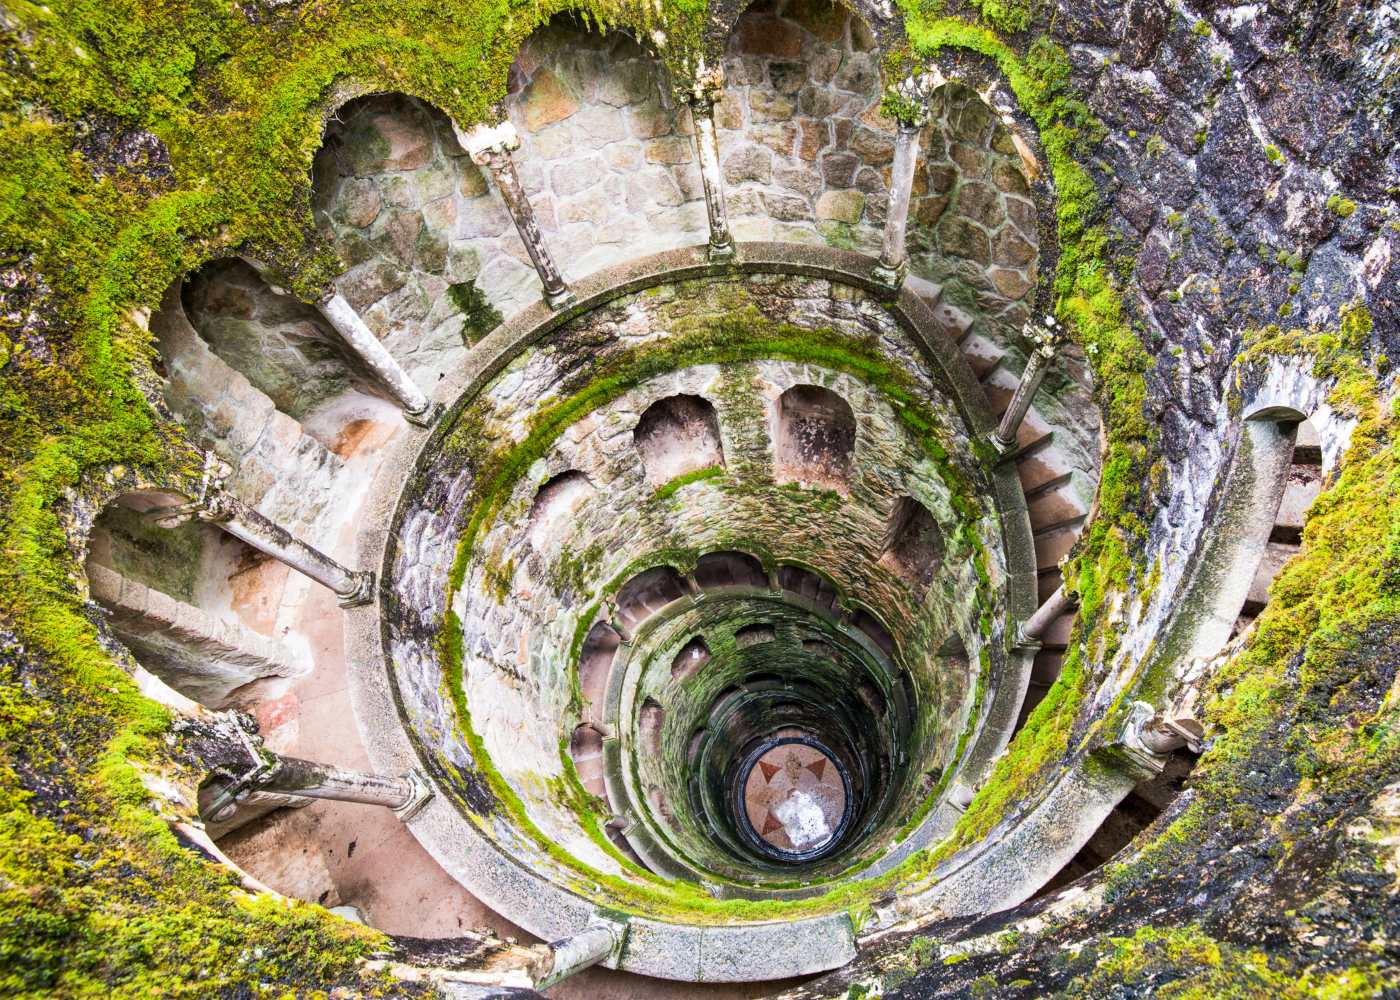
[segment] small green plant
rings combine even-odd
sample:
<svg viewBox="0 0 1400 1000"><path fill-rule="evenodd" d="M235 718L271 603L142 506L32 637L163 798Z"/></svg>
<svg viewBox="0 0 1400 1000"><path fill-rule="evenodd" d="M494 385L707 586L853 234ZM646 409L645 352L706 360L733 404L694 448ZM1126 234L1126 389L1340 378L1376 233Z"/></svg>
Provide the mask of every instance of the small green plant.
<svg viewBox="0 0 1400 1000"><path fill-rule="evenodd" d="M1283 153L1279 150L1277 146L1271 144L1265 147L1265 155L1271 162L1277 165L1282 163L1284 159Z"/></svg>
<svg viewBox="0 0 1400 1000"><path fill-rule="evenodd" d="M1202 19L1195 22L1191 30L1196 35L1204 38L1208 38L1212 35L1212 30L1208 22Z"/></svg>

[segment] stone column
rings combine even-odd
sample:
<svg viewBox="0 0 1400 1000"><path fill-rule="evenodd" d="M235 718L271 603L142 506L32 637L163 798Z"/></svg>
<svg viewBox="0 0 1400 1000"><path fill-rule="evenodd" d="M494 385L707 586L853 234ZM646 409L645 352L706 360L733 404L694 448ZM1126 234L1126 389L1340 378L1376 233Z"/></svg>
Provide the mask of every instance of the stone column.
<svg viewBox="0 0 1400 1000"><path fill-rule="evenodd" d="M345 298L337 293L331 293L316 304L317 308L360 359L364 361L388 388L409 421L420 426L430 426L442 408L434 405L397 362Z"/></svg>
<svg viewBox="0 0 1400 1000"><path fill-rule="evenodd" d="M550 943L551 964L548 971L543 973L536 984L536 989L545 989L572 975L607 959L619 950L626 935L627 925L601 921L586 928L578 934Z"/></svg>
<svg viewBox="0 0 1400 1000"><path fill-rule="evenodd" d="M386 806L405 820L418 811L433 794L431 785L417 771L396 777L372 774L273 753L258 749L259 765L239 779L217 778L206 787L205 803L202 811L207 822L227 821L243 800L255 801L261 796L270 795L309 799L323 799Z"/></svg>
<svg viewBox="0 0 1400 1000"><path fill-rule="evenodd" d="M721 73L715 71L701 74L693 89L686 97L692 116L696 149L708 214L709 238L708 254L711 261L723 261L734 257L735 249L727 221L727 214L714 113L722 81Z"/></svg>
<svg viewBox="0 0 1400 1000"><path fill-rule="evenodd" d="M1029 320L1023 329L1023 334L1031 342L1032 348L1020 381L992 439L993 444L1002 454L1012 450L1017 444L1017 433L1031 405L1034 396L1054 356L1061 328L1054 318L1047 315L1042 325Z"/></svg>
<svg viewBox="0 0 1400 1000"><path fill-rule="evenodd" d="M296 538L256 510L217 486L208 491L203 499L195 503L155 512L154 519L163 527L173 527L193 516L216 524L224 531L333 590L340 599L341 607L347 607L367 603L372 599L374 573L350 570L315 548Z"/></svg>
<svg viewBox="0 0 1400 1000"><path fill-rule="evenodd" d="M558 309L573 301L573 296L545 244L531 205L521 185L510 154L520 146L520 139L513 125L507 121L493 127L480 125L465 133L457 131L458 139L476 164L489 170L512 218L543 286L545 302L552 308Z"/></svg>
<svg viewBox="0 0 1400 1000"><path fill-rule="evenodd" d="M1038 642L1050 625L1073 607L1074 602L1062 585L1025 621L1016 628L1016 639L1018 644L1026 645Z"/></svg>
<svg viewBox="0 0 1400 1000"><path fill-rule="evenodd" d="M926 114L914 120L899 119L898 124L881 256L873 274L877 282L895 291L902 285L907 268L906 236L914 176L919 150L919 139L927 119Z"/></svg>

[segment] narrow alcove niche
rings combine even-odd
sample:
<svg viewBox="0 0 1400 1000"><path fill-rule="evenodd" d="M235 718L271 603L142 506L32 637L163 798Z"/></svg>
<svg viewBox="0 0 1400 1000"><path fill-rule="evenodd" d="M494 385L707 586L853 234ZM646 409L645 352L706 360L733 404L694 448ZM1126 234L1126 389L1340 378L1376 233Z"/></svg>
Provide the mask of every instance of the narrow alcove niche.
<svg viewBox="0 0 1400 1000"><path fill-rule="evenodd" d="M643 412L634 431L633 439L645 470L647 480L655 487L660 487L684 475L707 469L724 467L724 459L718 419L713 404L701 397L692 395L677 395L658 400Z"/></svg>
<svg viewBox="0 0 1400 1000"><path fill-rule="evenodd" d="M778 481L843 491L849 489L852 473L852 456L856 440L856 420L850 405L836 393L823 387L804 385L788 389L778 398L775 469Z"/></svg>

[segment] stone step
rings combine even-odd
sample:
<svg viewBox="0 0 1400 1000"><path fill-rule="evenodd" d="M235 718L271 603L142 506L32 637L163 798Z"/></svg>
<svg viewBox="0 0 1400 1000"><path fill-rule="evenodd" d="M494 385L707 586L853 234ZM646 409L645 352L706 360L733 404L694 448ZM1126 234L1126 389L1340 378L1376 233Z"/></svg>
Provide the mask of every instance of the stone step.
<svg viewBox="0 0 1400 1000"><path fill-rule="evenodd" d="M1034 498L1028 498L1027 507L1033 531L1039 532L1055 525L1065 523L1077 519L1083 520L1088 514L1088 507L1079 494L1068 481L1071 477L1061 477L1066 481L1061 488L1037 492Z"/></svg>
<svg viewBox="0 0 1400 1000"><path fill-rule="evenodd" d="M1038 569L1042 570L1058 566L1059 561L1070 552L1080 533L1083 519L1055 527L1036 535L1034 541Z"/></svg>
<svg viewBox="0 0 1400 1000"><path fill-rule="evenodd" d="M979 381L983 380L995 370L1005 353L997 344L985 337L973 334L966 337L959 345L960 351Z"/></svg>
<svg viewBox="0 0 1400 1000"><path fill-rule="evenodd" d="M1246 608L1254 607L1261 608L1268 602L1268 588L1288 560L1299 551L1300 546L1296 544L1274 542L1270 541L1267 545L1262 559L1250 587L1246 602Z"/></svg>

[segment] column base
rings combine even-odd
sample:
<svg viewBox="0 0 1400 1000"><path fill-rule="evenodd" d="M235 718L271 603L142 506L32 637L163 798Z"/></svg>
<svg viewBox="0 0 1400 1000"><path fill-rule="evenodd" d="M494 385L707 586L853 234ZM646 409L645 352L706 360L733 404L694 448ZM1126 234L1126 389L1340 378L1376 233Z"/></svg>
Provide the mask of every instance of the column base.
<svg viewBox="0 0 1400 1000"><path fill-rule="evenodd" d="M566 286L562 290L551 293L546 291L542 297L549 308L556 311L572 305L575 301L575 297L571 289Z"/></svg>
<svg viewBox="0 0 1400 1000"><path fill-rule="evenodd" d="M401 821L407 821L417 814L434 795L433 787L426 777L418 770L414 770L404 776L410 782L414 789L413 794L405 804L392 810Z"/></svg>
<svg viewBox="0 0 1400 1000"><path fill-rule="evenodd" d="M423 410L415 412L407 410L403 411L404 417L409 423L419 427L426 428L433 426L444 411L443 404L431 402Z"/></svg>
<svg viewBox="0 0 1400 1000"><path fill-rule="evenodd" d="M371 571L365 571L354 574L356 584L353 590L347 593L337 593L340 607L347 608L369 604L374 599L375 574Z"/></svg>
<svg viewBox="0 0 1400 1000"><path fill-rule="evenodd" d="M711 243L707 245L707 256L710 263L726 263L733 260L738 256L736 246L732 240L723 244L717 244Z"/></svg>
<svg viewBox="0 0 1400 1000"><path fill-rule="evenodd" d="M891 295L897 294L901 290L907 271L907 262L902 262L893 268L882 263L877 264L871 271L871 278L882 290Z"/></svg>

